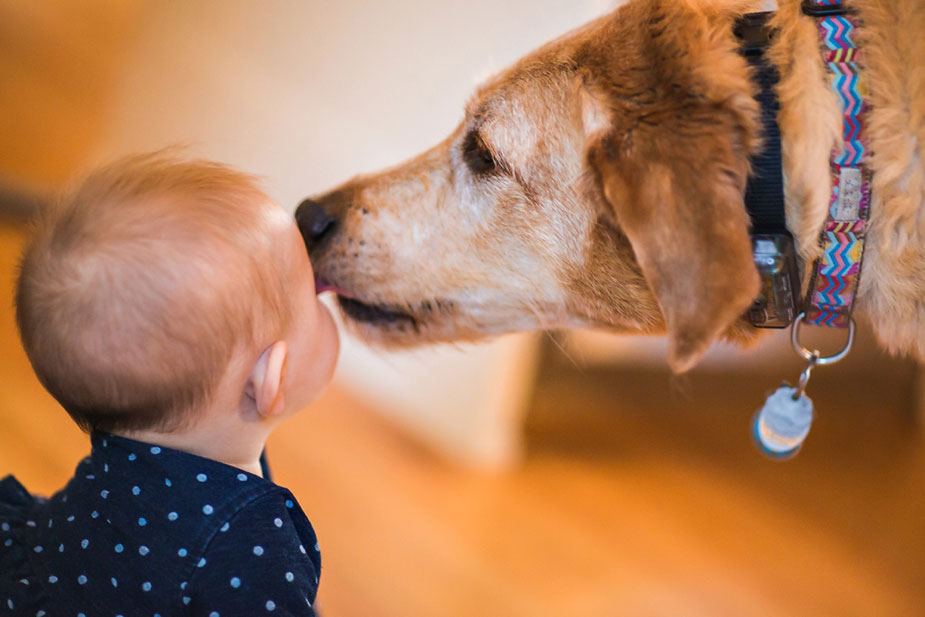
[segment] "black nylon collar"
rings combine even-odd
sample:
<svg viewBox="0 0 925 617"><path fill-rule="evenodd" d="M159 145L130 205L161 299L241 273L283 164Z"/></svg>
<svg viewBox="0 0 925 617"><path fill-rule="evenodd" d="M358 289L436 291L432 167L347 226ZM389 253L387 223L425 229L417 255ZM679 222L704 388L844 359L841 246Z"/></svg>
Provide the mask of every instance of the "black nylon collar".
<svg viewBox="0 0 925 617"><path fill-rule="evenodd" d="M787 229L784 202L780 131L777 121L779 105L775 90L779 77L776 69L768 60L765 53L773 35L767 24L773 12L747 14L736 22L735 33L742 43L741 49L753 70L753 76L760 89L755 99L760 103L763 145L761 152L751 159L753 174L748 179L745 197L746 208L752 221L752 234L789 234Z"/></svg>

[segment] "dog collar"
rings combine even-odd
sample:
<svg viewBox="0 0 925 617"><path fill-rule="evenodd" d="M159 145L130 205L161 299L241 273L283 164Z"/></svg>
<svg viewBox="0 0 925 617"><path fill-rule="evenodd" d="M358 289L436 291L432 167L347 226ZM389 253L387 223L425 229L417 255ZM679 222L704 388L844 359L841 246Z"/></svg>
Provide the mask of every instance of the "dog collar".
<svg viewBox="0 0 925 617"><path fill-rule="evenodd" d="M862 57L852 38L857 25L855 18L847 13L843 0L803 0L803 13L819 19L819 33L831 85L840 99L843 116L843 146L833 150L830 162L832 189L829 208L821 236L822 256L814 263L806 297L803 301L801 318L811 324L845 328L850 323L860 276L866 228L869 217L871 172L866 164L869 152L863 141L864 114L867 108L858 62ZM761 293L747 314L756 327L788 327L794 319L798 305L799 273L792 237L786 227L779 127L776 121L779 105L774 89L778 79L777 71L763 55L773 35L767 23L773 12L747 14L737 22L735 32L741 42L741 50L753 68L760 89L756 99L760 104L765 147L752 162L754 171L747 184L745 202L752 224L753 255L761 280Z"/></svg>
<svg viewBox="0 0 925 617"><path fill-rule="evenodd" d="M777 121L779 102L774 89L779 79L776 67L764 56L773 34L768 24L773 12L748 14L737 20L734 34L739 38L741 51L751 66L759 89L756 97L761 109L761 124L764 141L763 150L751 160L753 172L748 178L745 195L745 206L751 220L751 234L754 262L761 279L761 291L746 315L755 327L770 328L785 328L792 323L796 315L799 296L799 271L792 237L786 226L780 131Z"/></svg>
<svg viewBox="0 0 925 617"><path fill-rule="evenodd" d="M840 99L843 116L843 145L834 149L830 161L832 192L822 235L823 256L814 263L804 310L794 321L791 337L794 348L808 363L795 389L784 383L766 402L753 418L753 434L760 449L773 458L789 458L799 450L809 430L813 415L813 404L804 392L814 367L837 362L847 354L853 341L854 323L851 317L860 276L866 230L870 209L870 169L865 165L869 153L862 139L865 104L858 65L860 54L852 39L857 23L846 12L842 0L803 0L803 12L819 19L818 28L831 85ZM810 351L799 343L799 327L804 320L809 324L848 328L847 342L842 352L823 358L819 351Z"/></svg>
<svg viewBox="0 0 925 617"><path fill-rule="evenodd" d="M871 173L867 164L869 149L865 146L863 132L867 104L864 99L864 86L858 64L862 56L853 39L857 25L857 19L847 12L842 0L804 0L802 7L805 13L819 19L818 29L831 86L839 97L843 115L843 146L833 150L830 164L832 187L829 208L822 234L823 256L815 262L805 307L807 323L844 328L849 326L858 288L871 200Z"/></svg>

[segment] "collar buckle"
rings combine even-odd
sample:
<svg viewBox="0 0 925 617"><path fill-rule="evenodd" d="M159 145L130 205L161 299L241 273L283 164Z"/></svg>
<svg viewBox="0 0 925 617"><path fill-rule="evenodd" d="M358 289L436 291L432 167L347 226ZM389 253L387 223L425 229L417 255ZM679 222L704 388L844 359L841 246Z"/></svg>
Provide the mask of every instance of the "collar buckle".
<svg viewBox="0 0 925 617"><path fill-rule="evenodd" d="M764 12L762 13L750 13L743 16L736 22L734 29L734 35L739 39L741 52L747 57L761 55L768 48L775 33L768 26L769 19L773 16L773 12Z"/></svg>

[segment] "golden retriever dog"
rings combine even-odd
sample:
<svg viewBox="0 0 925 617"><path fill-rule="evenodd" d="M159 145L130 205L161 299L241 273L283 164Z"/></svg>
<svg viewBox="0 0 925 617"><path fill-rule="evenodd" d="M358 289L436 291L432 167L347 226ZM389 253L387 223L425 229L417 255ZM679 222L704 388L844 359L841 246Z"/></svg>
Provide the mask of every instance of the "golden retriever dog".
<svg viewBox="0 0 925 617"><path fill-rule="evenodd" d="M744 0L630 0L609 14L543 46L481 85L466 106L465 118L452 134L429 150L393 168L359 177L328 193L303 202L296 214L318 276L319 290L333 288L350 323L362 339L388 346L475 339L516 330L564 328L606 328L614 331L668 334L670 364L675 371L689 370L717 337L746 344L760 333L742 317L758 293L759 279L753 259L743 195L752 156L762 148L755 83L733 33L735 19L763 4ZM856 314L865 317L886 349L925 361L925 7L923 0L847 0L863 24L855 39L863 50L870 111L865 122L874 192ZM797 0L782 0L772 23L777 30L769 55L781 74L778 87L787 219L799 256L810 265L822 251L819 241L831 189L829 155L842 139L840 105L827 81L814 18L804 15Z"/></svg>

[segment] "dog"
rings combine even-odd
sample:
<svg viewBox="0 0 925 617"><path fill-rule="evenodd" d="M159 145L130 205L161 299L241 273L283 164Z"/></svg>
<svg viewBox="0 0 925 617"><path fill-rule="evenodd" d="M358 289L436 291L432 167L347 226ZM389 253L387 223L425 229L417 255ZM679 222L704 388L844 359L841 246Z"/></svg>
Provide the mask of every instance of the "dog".
<svg viewBox="0 0 925 617"><path fill-rule="evenodd" d="M743 198L751 160L763 147L754 79L733 35L734 21L762 4L745 0L630 0L610 13L544 45L480 85L466 106L465 118L451 135L429 150L393 168L359 177L302 203L295 214L315 268L319 291L334 289L347 320L362 339L388 347L477 339L512 331L540 329L603 328L618 332L668 334L670 366L678 373L690 369L717 338L748 345L761 334L743 316L760 290ZM925 27L925 4L920 0L848 0L863 25L857 35L864 52L864 72L871 108L866 118L873 192L866 251L855 313L868 321L885 349L925 361ZM782 0L771 24L776 33L768 54L779 73L778 93L787 222L804 267L804 292L810 266L822 251L819 240L831 193L830 152L841 143L841 113L836 95L826 81L815 19L802 13L798 0Z"/></svg>

